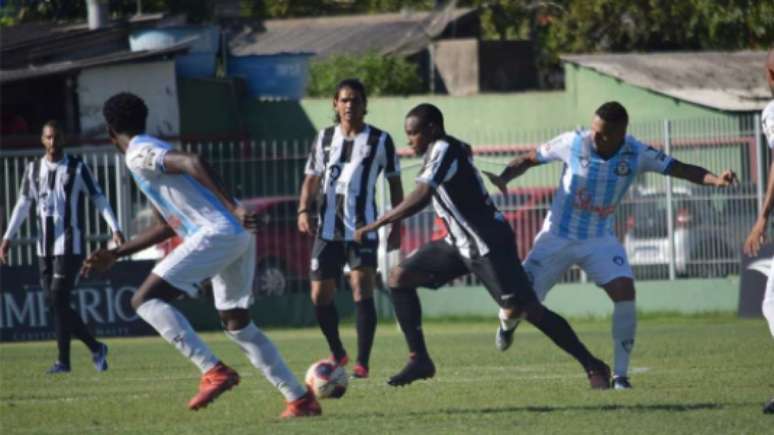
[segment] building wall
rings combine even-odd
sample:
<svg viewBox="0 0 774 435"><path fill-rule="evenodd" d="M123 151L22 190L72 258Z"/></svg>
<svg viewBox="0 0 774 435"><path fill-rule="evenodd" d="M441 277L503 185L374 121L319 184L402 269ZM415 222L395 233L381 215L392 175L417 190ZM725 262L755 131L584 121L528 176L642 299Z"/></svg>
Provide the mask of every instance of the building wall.
<svg viewBox="0 0 774 435"><path fill-rule="evenodd" d="M147 132L154 135L167 136L177 136L180 132L180 116L178 102L178 94L174 60L154 62L97 67L82 71L78 78L78 96L80 112L81 134L87 136L105 136L104 120L102 116L102 106L110 96L123 91L131 92L143 98L149 108L149 115L147 123Z"/></svg>

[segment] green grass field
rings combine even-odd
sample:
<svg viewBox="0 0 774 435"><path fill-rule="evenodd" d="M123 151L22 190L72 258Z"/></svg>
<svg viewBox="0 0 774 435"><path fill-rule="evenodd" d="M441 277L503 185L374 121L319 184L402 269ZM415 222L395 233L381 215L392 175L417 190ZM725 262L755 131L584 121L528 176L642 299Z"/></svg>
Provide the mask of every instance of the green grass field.
<svg viewBox="0 0 774 435"><path fill-rule="evenodd" d="M281 422L277 417L283 408L282 398L247 361L236 347L221 333L204 334L214 351L242 374L242 383L203 411L193 413L184 406L198 385L198 371L158 337L107 339L110 349L110 371L96 374L83 345L73 342L73 373L55 376L43 374L56 355L53 341L0 345L0 432L4 434L251 434L259 433L360 434L552 433L751 434L774 433L774 416L761 414L762 403L774 394L774 345L763 320L739 320L727 314L698 317L651 316L640 320L632 377L634 391L591 391L579 366L530 326L519 331L513 348L502 354L493 347L494 321L467 320L425 323L425 329L438 372L435 378L397 390L384 384L387 377L402 367L406 356L405 344L393 323L381 322L373 354L371 378L352 382L344 399L323 401L323 417ZM268 331L299 377L311 362L328 354L322 336L316 329ZM592 351L610 360L609 320L577 320L572 323ZM350 354L355 352L353 325L341 326Z"/></svg>

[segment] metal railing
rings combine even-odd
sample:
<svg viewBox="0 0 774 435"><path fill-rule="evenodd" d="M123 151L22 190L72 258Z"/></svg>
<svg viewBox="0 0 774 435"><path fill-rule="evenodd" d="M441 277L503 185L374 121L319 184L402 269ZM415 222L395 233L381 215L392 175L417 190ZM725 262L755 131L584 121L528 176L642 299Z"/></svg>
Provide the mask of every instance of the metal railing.
<svg viewBox="0 0 774 435"><path fill-rule="evenodd" d="M721 276L739 273L740 249L760 207L770 155L760 138L759 119L741 119L669 121L630 125L629 131L640 140L665 151L684 162L699 165L717 173L726 168L735 170L741 178L740 186L724 190L698 186L650 173L639 177L615 213L615 230L626 249L638 279L673 279L683 277ZM228 190L260 210L265 225L259 235L259 249L257 291L268 294L292 290L305 291L311 241L296 232L296 200L303 176L303 168L311 143L310 138L296 141L195 141L173 142L177 147L202 154L222 178ZM534 168L510 184L510 194L503 196L492 186L487 187L514 228L521 258L526 255L549 207L562 170L560 162ZM89 165L114 208L127 235L132 236L153 221L145 198L128 176L122 157L110 146L81 146L65 150L83 157ZM506 137L459 138L474 145L475 161L479 169L498 172L516 155L567 130L557 129L515 132ZM3 187L0 191L0 227L4 230L15 202L25 163L43 154L38 150L1 151ZM382 273L413 250L442 233L430 207L404 222L401 252L388 255L382 251L380 258ZM35 219L28 218L13 244L11 264L34 264ZM85 235L88 253L109 240L107 227L92 205L84 201ZM404 148L400 148L404 190L411 191L421 162ZM586 278L578 269L571 269L564 278L568 282L582 281ZM386 185L380 183L377 197L384 206L389 204ZM137 256L159 257L170 245Z"/></svg>

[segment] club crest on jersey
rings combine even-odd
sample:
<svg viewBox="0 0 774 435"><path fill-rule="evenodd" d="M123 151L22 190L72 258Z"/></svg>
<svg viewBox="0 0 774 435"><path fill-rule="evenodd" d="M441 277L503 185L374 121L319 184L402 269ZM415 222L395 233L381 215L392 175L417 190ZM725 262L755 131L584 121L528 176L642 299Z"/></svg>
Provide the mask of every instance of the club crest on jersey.
<svg viewBox="0 0 774 435"><path fill-rule="evenodd" d="M581 167L586 168L589 166L590 162L589 158L586 156L581 156L579 159L581 166Z"/></svg>
<svg viewBox="0 0 774 435"><path fill-rule="evenodd" d="M363 158L367 157L370 153L371 149L371 147L366 145L360 148L360 156Z"/></svg>
<svg viewBox="0 0 774 435"><path fill-rule="evenodd" d="M630 174L631 173L631 169L629 165L626 161L620 161L615 169L615 174L619 176L626 176Z"/></svg>

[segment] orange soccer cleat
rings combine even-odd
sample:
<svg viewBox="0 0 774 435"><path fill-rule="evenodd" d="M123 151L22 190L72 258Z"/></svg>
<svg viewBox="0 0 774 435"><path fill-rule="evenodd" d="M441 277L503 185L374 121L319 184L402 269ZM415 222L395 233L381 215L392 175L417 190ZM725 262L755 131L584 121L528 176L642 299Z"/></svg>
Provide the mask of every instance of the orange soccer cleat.
<svg viewBox="0 0 774 435"><path fill-rule="evenodd" d="M307 390L306 394L295 400L287 403L287 406L280 416L282 418L290 418L301 417L318 416L322 414L322 410L320 405L311 390Z"/></svg>
<svg viewBox="0 0 774 435"><path fill-rule="evenodd" d="M206 406L213 401L224 392L239 384L240 378L237 372L220 362L218 362L215 366L204 374L201 379L198 393L189 401L188 406L190 410L197 410Z"/></svg>

